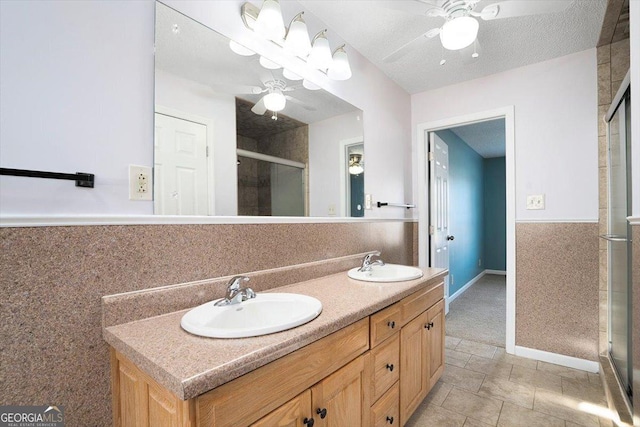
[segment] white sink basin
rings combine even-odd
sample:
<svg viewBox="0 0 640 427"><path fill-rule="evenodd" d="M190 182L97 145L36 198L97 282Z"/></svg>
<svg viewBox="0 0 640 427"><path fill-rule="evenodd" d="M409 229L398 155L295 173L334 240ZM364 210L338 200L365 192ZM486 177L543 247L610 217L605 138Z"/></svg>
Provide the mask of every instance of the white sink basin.
<svg viewBox="0 0 640 427"><path fill-rule="evenodd" d="M186 331L199 336L218 338L238 338L260 336L289 329L306 323L316 318L322 312L322 303L315 298L304 295L287 293L258 293L256 297L240 303L226 306L216 306L214 301L196 307L188 312L182 317L181 325Z"/></svg>
<svg viewBox="0 0 640 427"><path fill-rule="evenodd" d="M348 276L353 279L370 282L396 282L414 280L423 276L423 272L418 268L410 266L391 264L386 264L382 266L378 265L373 265L370 271L362 272L358 271L358 268L354 268L348 271Z"/></svg>

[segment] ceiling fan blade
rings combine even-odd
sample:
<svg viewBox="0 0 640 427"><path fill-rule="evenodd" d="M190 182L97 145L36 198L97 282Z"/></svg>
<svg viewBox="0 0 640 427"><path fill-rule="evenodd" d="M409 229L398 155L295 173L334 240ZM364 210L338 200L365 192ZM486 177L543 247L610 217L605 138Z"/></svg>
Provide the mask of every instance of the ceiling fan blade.
<svg viewBox="0 0 640 427"><path fill-rule="evenodd" d="M434 28L403 45L387 56L383 58L383 62L388 63L394 62L407 54L418 47L423 41L425 39L433 38L440 33L440 28Z"/></svg>
<svg viewBox="0 0 640 427"><path fill-rule="evenodd" d="M264 101L264 97L262 97L251 109L252 112L258 115L264 115L267 109L266 108Z"/></svg>
<svg viewBox="0 0 640 427"><path fill-rule="evenodd" d="M316 108L311 106L300 100L291 96L287 95L285 98L295 104L299 105L303 108L309 111L314 111L318 110Z"/></svg>
<svg viewBox="0 0 640 427"><path fill-rule="evenodd" d="M502 2L491 4L482 9L480 13L481 18L485 20L501 19L521 16L561 12L568 8L574 0L539 0L533 1L509 0Z"/></svg>

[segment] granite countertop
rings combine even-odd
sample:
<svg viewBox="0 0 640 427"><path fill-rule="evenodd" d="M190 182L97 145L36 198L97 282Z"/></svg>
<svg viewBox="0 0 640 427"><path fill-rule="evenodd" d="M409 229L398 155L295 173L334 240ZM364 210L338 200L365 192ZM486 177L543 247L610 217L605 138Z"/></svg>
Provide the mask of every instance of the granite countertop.
<svg viewBox="0 0 640 427"><path fill-rule="evenodd" d="M103 337L109 344L157 381L181 399L186 400L197 396L307 345L398 301L425 286L436 286L448 270L427 268L422 278L411 281L390 283L371 283L358 281L348 278L346 272L272 289L268 292L287 292L308 295L322 301L323 311L316 319L298 327L281 332L257 337L233 339L219 339L199 337L186 332L180 326L181 317L189 310L184 310L109 327L103 329Z"/></svg>

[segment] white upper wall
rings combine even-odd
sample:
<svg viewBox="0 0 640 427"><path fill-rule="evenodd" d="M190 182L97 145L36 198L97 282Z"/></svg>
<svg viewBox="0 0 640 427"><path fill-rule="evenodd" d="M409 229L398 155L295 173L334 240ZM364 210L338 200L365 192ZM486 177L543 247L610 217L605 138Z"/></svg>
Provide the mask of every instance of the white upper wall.
<svg viewBox="0 0 640 427"><path fill-rule="evenodd" d="M35 214L152 214L153 202L128 201L128 164L153 166L153 127L154 81L153 45L154 37L154 1L34 2L0 1L0 82L1 86L0 163L1 167L73 172L88 172L96 174L96 189L77 189L72 182L1 176L0 181L0 215ZM316 71L306 75L310 80L364 111L363 123L368 172L364 189L380 200L396 201L411 193L410 96L352 48L347 48L353 72L352 80L334 83ZM240 15L242 0L212 1L208 2L173 0L166 4L256 51L280 62L298 74L306 74L301 61L283 57L273 43L264 41L243 26ZM371 217L405 217L404 210L376 209L365 213ZM288 20L303 9L296 1L282 3L283 13ZM305 18L312 34L326 27L307 11ZM337 47L341 39L330 31L329 39L332 47Z"/></svg>
<svg viewBox="0 0 640 427"><path fill-rule="evenodd" d="M412 95L412 129L421 124L486 111L513 105L515 110L516 221L541 220L598 221L598 154L596 49L585 51L478 79L418 94ZM546 210L526 210L526 197L533 194L545 194ZM417 136L413 135L414 154L416 152Z"/></svg>

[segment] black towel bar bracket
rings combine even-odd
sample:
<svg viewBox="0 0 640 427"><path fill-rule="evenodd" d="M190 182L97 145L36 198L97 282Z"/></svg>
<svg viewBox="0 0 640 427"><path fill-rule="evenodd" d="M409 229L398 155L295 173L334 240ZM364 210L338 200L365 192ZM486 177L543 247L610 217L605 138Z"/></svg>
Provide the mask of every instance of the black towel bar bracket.
<svg viewBox="0 0 640 427"><path fill-rule="evenodd" d="M69 180L75 181L76 187L94 188L95 178L94 174L79 172L72 174L29 170L5 168L0 168L0 175L4 175L28 177Z"/></svg>
<svg viewBox="0 0 640 427"><path fill-rule="evenodd" d="M379 208L384 206L393 207L402 207L408 209L415 208L415 205L413 204L401 204L397 203L381 202L377 202L377 207Z"/></svg>

